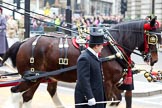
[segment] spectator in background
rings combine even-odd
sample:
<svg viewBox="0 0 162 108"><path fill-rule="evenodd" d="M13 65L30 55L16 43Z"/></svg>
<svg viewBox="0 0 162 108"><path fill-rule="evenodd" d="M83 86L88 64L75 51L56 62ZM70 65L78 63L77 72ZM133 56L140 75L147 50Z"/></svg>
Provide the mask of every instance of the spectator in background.
<svg viewBox="0 0 162 108"><path fill-rule="evenodd" d="M12 39L15 38L18 30L18 25L17 21L13 19L13 15L10 15L8 20L7 21L7 37Z"/></svg>
<svg viewBox="0 0 162 108"><path fill-rule="evenodd" d="M31 30L32 29L31 31L34 33L36 33L43 34L44 32L44 26L43 28L44 23L42 21L43 19L44 18L38 15L36 16L33 18L32 18L31 22L32 26Z"/></svg>
<svg viewBox="0 0 162 108"><path fill-rule="evenodd" d="M37 22L38 21L34 18L33 17L31 21L32 25L32 31L37 31L37 26L38 28Z"/></svg>
<svg viewBox="0 0 162 108"><path fill-rule="evenodd" d="M44 15L46 16L50 16L52 12L51 11L50 5L48 1L46 4L46 6L44 10Z"/></svg>
<svg viewBox="0 0 162 108"><path fill-rule="evenodd" d="M4 54L8 48L8 45L6 35L6 20L5 16L2 15L3 10L2 9L0 6L0 45L1 43L0 48L0 57L3 57ZM0 62L0 66L2 66L1 60Z"/></svg>
<svg viewBox="0 0 162 108"><path fill-rule="evenodd" d="M98 16L96 18L95 16L93 22L93 26L94 28L93 27L93 32L97 32L97 28L100 22L100 20Z"/></svg>
<svg viewBox="0 0 162 108"><path fill-rule="evenodd" d="M18 24L16 20L14 18L13 20L13 15L9 15L7 22L7 40L10 42L8 43L9 47L13 45L16 41L18 41L17 35L18 29Z"/></svg>
<svg viewBox="0 0 162 108"><path fill-rule="evenodd" d="M54 22L56 26L56 31L59 31L59 27L61 24L61 20L57 15L56 18Z"/></svg>
<svg viewBox="0 0 162 108"><path fill-rule="evenodd" d="M62 27L66 27L65 18L66 17L62 15L60 16L61 22L60 26ZM63 32L63 29L62 28L58 29L61 31L59 32Z"/></svg>
<svg viewBox="0 0 162 108"><path fill-rule="evenodd" d="M24 38L24 34L25 30L24 25L24 15L21 15L20 19L18 19L18 36L20 41L22 41Z"/></svg>

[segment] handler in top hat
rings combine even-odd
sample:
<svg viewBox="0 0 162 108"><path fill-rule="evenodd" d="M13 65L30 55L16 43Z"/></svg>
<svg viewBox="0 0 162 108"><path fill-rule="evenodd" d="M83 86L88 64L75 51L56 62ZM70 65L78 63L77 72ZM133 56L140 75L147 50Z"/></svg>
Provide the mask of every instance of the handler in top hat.
<svg viewBox="0 0 162 108"><path fill-rule="evenodd" d="M75 91L75 104L84 103L88 103L88 105L76 105L75 108L105 108L106 106L106 104L96 104L96 102L106 101L105 100L104 90L103 83L103 77L102 73L101 62L98 58L98 53L100 53L103 47L104 38L103 34L93 33L91 33L90 36L89 46L79 57L77 63L77 81Z"/></svg>

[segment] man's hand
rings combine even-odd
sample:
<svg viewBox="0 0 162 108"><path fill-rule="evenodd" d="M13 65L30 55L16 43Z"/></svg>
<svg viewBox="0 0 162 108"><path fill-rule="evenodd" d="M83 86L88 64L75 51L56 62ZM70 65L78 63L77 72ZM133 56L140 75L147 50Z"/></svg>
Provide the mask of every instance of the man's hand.
<svg viewBox="0 0 162 108"><path fill-rule="evenodd" d="M95 98L90 99L88 101L88 105L91 106L96 104L96 102Z"/></svg>

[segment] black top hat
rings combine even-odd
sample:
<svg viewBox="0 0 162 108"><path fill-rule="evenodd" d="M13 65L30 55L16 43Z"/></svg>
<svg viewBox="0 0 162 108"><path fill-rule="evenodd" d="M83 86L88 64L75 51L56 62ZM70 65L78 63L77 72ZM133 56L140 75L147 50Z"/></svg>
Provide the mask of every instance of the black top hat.
<svg viewBox="0 0 162 108"><path fill-rule="evenodd" d="M90 39L89 44L103 44L104 42L104 35L100 33L94 32L90 34Z"/></svg>

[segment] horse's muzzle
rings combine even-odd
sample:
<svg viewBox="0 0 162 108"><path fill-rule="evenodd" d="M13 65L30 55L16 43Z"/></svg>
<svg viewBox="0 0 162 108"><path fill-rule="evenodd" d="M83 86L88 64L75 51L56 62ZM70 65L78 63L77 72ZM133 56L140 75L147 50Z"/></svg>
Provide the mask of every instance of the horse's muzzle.
<svg viewBox="0 0 162 108"><path fill-rule="evenodd" d="M150 65L153 66L154 66L154 64L159 60L153 60L152 62L152 59Z"/></svg>

